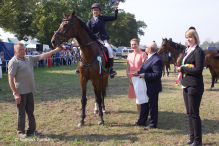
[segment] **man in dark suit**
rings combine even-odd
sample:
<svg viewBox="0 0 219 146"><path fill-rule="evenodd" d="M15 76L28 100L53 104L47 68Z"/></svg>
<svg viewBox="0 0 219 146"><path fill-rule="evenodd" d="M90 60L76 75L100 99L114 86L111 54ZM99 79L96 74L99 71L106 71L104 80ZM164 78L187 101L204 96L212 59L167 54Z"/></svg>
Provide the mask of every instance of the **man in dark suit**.
<svg viewBox="0 0 219 146"><path fill-rule="evenodd" d="M136 123L136 125L146 125L146 123L148 116L150 110L150 114L149 125L146 127L144 127L144 130L148 130L153 128L157 128L158 114L158 95L162 90L161 79L162 75L162 71L163 63L160 57L156 52L157 48L157 46L155 42L150 42L146 47L145 51L148 55L148 57L146 61L142 64L140 71L134 74L135 75L145 79L147 88L147 94L149 98L149 102L147 103L141 104L141 110L140 117Z"/></svg>

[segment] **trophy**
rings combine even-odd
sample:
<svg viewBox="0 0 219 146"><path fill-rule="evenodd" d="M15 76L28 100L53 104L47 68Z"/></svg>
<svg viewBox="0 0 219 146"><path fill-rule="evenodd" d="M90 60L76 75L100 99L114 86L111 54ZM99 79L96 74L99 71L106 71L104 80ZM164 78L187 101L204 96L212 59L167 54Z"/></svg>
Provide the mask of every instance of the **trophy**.
<svg viewBox="0 0 219 146"><path fill-rule="evenodd" d="M119 0L110 0L110 4L112 8L118 8L118 5L117 7L116 2Z"/></svg>

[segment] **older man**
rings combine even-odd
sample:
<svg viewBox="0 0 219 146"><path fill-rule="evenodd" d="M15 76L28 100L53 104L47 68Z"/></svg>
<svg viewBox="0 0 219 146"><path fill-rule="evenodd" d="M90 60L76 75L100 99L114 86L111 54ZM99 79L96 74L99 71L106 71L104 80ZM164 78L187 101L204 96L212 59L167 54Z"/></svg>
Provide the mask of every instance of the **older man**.
<svg viewBox="0 0 219 146"><path fill-rule="evenodd" d="M136 125L146 125L146 123L148 116L150 110L150 114L149 125L146 127L144 127L144 130L148 130L153 128L157 128L158 114L158 95L162 90L161 79L162 75L162 71L163 63L160 57L156 52L157 48L157 46L155 42L150 42L146 47L145 51L148 55L148 57L142 65L140 71L134 74L136 76L138 76L145 79L147 87L147 94L149 98L149 102L147 103L141 104L141 111L139 120L136 123Z"/></svg>
<svg viewBox="0 0 219 146"><path fill-rule="evenodd" d="M61 50L61 48L56 48L55 50L39 55L31 56L33 55L26 55L25 57L25 53L24 44L19 42L14 45L14 49L15 55L9 62L8 67L8 76L9 84L13 92L14 97L17 104L17 113L18 125L17 132L20 137L25 138L28 136L35 135L42 135L42 133L38 133L36 130L36 125L34 115L34 105L33 92L35 92L36 91L34 81L34 75L33 64L40 60L41 60ZM28 119L28 125L27 134L25 134L25 112L26 112Z"/></svg>

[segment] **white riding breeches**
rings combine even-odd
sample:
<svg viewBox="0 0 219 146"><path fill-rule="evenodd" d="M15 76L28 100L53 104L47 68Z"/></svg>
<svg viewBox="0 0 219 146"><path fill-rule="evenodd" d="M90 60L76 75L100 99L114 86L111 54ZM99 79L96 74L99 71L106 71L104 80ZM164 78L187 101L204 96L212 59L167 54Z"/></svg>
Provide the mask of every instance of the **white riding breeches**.
<svg viewBox="0 0 219 146"><path fill-rule="evenodd" d="M102 41L102 40L99 39L99 42L105 46L108 50L109 58L113 58L114 56L113 57L113 53L112 49L107 41L107 40Z"/></svg>

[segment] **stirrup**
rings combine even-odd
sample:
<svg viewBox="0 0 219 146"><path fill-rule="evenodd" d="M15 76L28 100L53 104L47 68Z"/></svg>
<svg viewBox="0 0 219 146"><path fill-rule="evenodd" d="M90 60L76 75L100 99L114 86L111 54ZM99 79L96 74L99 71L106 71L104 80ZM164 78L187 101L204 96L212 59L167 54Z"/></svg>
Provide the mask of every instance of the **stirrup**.
<svg viewBox="0 0 219 146"><path fill-rule="evenodd" d="M80 73L78 67L77 67L75 71L76 74L79 74Z"/></svg>
<svg viewBox="0 0 219 146"><path fill-rule="evenodd" d="M110 76L113 76L117 74L117 72L113 70L115 68L112 67L108 70L111 70L109 72Z"/></svg>

